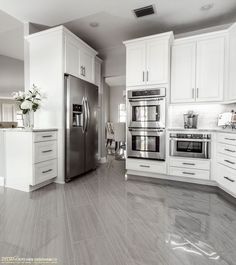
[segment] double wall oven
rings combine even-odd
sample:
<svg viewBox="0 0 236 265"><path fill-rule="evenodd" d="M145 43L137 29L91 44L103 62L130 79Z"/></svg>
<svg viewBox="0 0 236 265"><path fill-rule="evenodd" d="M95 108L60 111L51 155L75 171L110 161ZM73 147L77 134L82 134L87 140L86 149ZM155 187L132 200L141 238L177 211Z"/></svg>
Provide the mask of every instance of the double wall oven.
<svg viewBox="0 0 236 265"><path fill-rule="evenodd" d="M128 120L127 118L128 125L127 148L127 156L134 158L141 158L161 160L165 160L165 115L166 109L165 88L157 88L159 89L140 90L136 90L128 91Z"/></svg>

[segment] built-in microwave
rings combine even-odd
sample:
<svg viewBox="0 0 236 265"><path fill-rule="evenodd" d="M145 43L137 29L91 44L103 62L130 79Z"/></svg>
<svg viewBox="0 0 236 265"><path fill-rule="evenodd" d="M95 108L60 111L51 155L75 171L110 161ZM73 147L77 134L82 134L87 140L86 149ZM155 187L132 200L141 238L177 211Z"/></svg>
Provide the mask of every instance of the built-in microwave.
<svg viewBox="0 0 236 265"><path fill-rule="evenodd" d="M165 128L165 110L166 112L165 88L156 88L158 89L138 90L132 90L128 91L128 127L137 128Z"/></svg>
<svg viewBox="0 0 236 265"><path fill-rule="evenodd" d="M128 144L127 145L127 157L132 158L142 158L146 159L165 160L165 131L160 129L149 129L133 128L129 128L128 134L127 137Z"/></svg>
<svg viewBox="0 0 236 265"><path fill-rule="evenodd" d="M177 133L171 133L170 136L170 156L184 157L199 158L209 159L211 155L211 135L209 134L197 134Z"/></svg>

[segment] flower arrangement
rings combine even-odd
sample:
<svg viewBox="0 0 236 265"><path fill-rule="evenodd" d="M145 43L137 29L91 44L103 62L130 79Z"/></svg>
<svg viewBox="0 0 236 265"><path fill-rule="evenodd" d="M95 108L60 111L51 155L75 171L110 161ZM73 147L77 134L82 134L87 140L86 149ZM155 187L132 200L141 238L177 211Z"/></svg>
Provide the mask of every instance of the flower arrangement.
<svg viewBox="0 0 236 265"><path fill-rule="evenodd" d="M13 97L15 101L19 103L19 107L22 111L23 114L26 114L30 112L31 111L36 112L39 107L40 107L41 97L42 99L39 88L37 86L33 85L33 87L27 92L21 92L23 91L15 92L13 93Z"/></svg>

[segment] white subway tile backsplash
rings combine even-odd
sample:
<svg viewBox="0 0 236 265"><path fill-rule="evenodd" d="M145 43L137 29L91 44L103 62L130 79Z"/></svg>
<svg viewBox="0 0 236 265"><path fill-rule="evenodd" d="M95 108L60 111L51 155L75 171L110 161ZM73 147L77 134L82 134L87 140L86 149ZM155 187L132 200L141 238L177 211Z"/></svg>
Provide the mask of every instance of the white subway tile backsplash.
<svg viewBox="0 0 236 265"><path fill-rule="evenodd" d="M193 104L191 105L187 104L184 104L180 105L170 105L169 107L168 120L168 127L171 128L184 128L183 114L188 112L189 111L193 111L199 114L198 121L198 128L215 128L217 127L218 115L223 112L227 112L232 110L236 110L236 104L223 105L221 104Z"/></svg>

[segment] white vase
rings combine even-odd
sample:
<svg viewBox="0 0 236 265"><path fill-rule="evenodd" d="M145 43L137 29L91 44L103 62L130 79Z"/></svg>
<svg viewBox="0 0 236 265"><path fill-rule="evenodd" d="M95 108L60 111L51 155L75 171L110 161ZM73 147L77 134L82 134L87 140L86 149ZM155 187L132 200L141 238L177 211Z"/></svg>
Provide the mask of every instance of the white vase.
<svg viewBox="0 0 236 265"><path fill-rule="evenodd" d="M29 111L25 114L23 114L23 124L24 128L32 129L34 126L34 113L33 111Z"/></svg>

